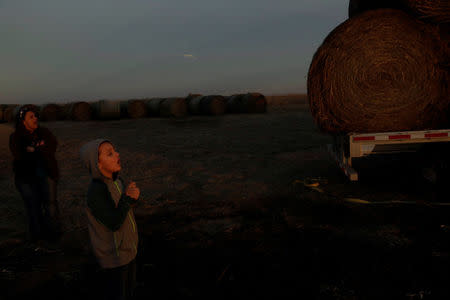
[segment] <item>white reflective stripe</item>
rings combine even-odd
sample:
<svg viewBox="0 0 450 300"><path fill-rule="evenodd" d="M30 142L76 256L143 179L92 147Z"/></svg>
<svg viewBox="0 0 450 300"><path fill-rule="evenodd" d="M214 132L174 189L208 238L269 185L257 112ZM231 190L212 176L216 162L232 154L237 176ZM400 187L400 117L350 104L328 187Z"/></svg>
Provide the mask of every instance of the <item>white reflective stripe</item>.
<svg viewBox="0 0 450 300"><path fill-rule="evenodd" d="M410 139L421 139L425 138L425 134L422 132L418 133L411 133L410 135Z"/></svg>
<svg viewBox="0 0 450 300"><path fill-rule="evenodd" d="M385 136L375 136L375 140L389 140L389 136L387 135L383 135Z"/></svg>

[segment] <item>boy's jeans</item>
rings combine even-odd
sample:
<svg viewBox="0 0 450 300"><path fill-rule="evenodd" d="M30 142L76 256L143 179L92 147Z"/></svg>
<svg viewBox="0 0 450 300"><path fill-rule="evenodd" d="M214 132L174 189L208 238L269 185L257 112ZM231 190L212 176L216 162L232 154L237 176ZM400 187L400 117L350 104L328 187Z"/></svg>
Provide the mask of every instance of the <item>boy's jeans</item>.
<svg viewBox="0 0 450 300"><path fill-rule="evenodd" d="M104 299L113 300L123 300L130 299L133 297L136 286L136 258L127 264L123 266L110 269L103 269L103 281L102 285L104 290L102 291Z"/></svg>

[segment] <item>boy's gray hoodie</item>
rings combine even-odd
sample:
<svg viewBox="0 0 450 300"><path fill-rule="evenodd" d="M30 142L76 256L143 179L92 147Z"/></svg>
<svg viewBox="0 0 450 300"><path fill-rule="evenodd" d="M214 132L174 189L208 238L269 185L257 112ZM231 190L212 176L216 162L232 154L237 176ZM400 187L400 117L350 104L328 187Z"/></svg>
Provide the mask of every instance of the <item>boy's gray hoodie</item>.
<svg viewBox="0 0 450 300"><path fill-rule="evenodd" d="M96 139L82 146L80 153L81 158L87 167L92 177L88 190L87 197L87 206L86 211L88 219L88 228L93 251L101 267L106 268L113 268L126 265L136 257L138 241L138 235L137 228L133 212L130 205L137 201L125 195L123 180L117 177L116 173L112 180L102 175L98 168L98 148L104 142L111 142L105 139Z"/></svg>

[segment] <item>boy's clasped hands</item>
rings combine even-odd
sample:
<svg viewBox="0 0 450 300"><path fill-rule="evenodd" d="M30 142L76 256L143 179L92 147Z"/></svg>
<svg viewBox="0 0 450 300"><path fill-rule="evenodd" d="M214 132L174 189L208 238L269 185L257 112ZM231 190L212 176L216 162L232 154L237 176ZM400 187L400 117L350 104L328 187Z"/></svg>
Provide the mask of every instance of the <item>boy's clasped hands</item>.
<svg viewBox="0 0 450 300"><path fill-rule="evenodd" d="M136 200L139 198L140 192L139 188L137 187L135 182L133 181L131 182L130 182L126 188L126 192L125 190L126 195Z"/></svg>

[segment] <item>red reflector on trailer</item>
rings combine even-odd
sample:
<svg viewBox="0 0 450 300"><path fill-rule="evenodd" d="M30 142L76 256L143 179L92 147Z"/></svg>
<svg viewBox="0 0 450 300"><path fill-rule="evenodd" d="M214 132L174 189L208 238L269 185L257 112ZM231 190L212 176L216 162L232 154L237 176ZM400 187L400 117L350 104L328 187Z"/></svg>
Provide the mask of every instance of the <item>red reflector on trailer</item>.
<svg viewBox="0 0 450 300"><path fill-rule="evenodd" d="M445 132L441 133L427 133L425 134L425 138L429 138L444 137L448 137L448 132Z"/></svg>
<svg viewBox="0 0 450 300"><path fill-rule="evenodd" d="M362 136L360 137L355 137L354 136L353 141L360 141L375 140L375 136Z"/></svg>
<svg viewBox="0 0 450 300"><path fill-rule="evenodd" d="M390 135L389 138L390 140L397 139L409 139L412 137L409 135Z"/></svg>

